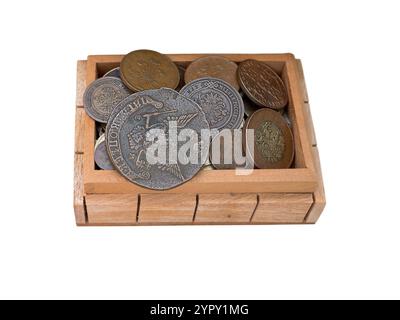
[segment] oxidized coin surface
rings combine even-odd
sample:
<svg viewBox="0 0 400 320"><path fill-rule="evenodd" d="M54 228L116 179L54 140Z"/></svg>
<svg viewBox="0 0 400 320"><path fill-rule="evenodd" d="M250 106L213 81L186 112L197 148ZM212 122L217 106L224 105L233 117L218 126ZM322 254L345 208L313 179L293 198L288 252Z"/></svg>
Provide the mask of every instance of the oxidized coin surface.
<svg viewBox="0 0 400 320"><path fill-rule="evenodd" d="M240 129L235 133L236 130L223 130L213 138L210 148L210 158L212 165L215 169L233 169L245 166L245 158L243 154L242 145L242 137Z"/></svg>
<svg viewBox="0 0 400 320"><path fill-rule="evenodd" d="M258 105L278 110L279 109L284 108L288 101L287 92L284 83L277 73L265 63L255 60L245 60L239 64L238 71L238 78L240 86L245 93L252 101Z"/></svg>
<svg viewBox="0 0 400 320"><path fill-rule="evenodd" d="M131 94L131 92L123 83L120 78L110 77L103 78L100 78L92 82L86 89L83 98L83 102L85 110L91 118L102 123L107 123L108 119L113 108L121 101Z"/></svg>
<svg viewBox="0 0 400 320"><path fill-rule="evenodd" d="M96 143L94 154L94 158L95 162L100 169L107 170L111 170L115 169L111 161L107 152L106 144L105 142L104 135L100 137Z"/></svg>
<svg viewBox="0 0 400 320"><path fill-rule="evenodd" d="M124 57L120 65L121 79L123 80L127 87L134 91L141 91L151 89L156 89L164 87L175 89L178 85L180 80L179 72L177 67L168 56L162 54L155 51L147 50L137 50L132 52L131 52Z"/></svg>
<svg viewBox="0 0 400 320"><path fill-rule="evenodd" d="M216 129L220 130L225 129L234 129L239 128L244 116L244 110L243 101L238 91L225 81L214 78L207 77L194 80L183 87L180 91L180 93L196 102L201 107L205 114L209 123L211 129Z"/></svg>
<svg viewBox="0 0 400 320"><path fill-rule="evenodd" d="M225 58L220 56L206 56L198 59L192 62L187 68L185 74L185 83L189 83L194 80L199 78L210 77L221 79L227 82L233 86L238 91L240 87L237 78L237 71L238 67L236 63Z"/></svg>
<svg viewBox="0 0 400 320"><path fill-rule="evenodd" d="M120 78L120 67L115 67L117 68L112 69L106 73L105 73L103 77L113 77Z"/></svg>
<svg viewBox="0 0 400 320"><path fill-rule="evenodd" d="M209 130L209 126L204 113L196 103L171 89L163 88L162 89L150 90L139 92L130 96L118 105L110 117L106 130L106 140L108 153L116 169L130 181L147 188L162 190L175 187L191 179L202 167L208 154L208 146L201 136L201 130ZM187 162L182 161L182 153L191 159ZM165 136L157 135L164 132Z"/></svg>
<svg viewBox="0 0 400 320"><path fill-rule="evenodd" d="M244 147L248 155L250 155L256 167L265 169L270 168L289 168L293 160L294 155L293 138L291 131L280 113L266 108L264 108L255 112L251 117L246 120L245 126L243 132L243 137ZM254 129L254 155L248 147L253 142L249 140L252 135L247 134L249 129Z"/></svg>

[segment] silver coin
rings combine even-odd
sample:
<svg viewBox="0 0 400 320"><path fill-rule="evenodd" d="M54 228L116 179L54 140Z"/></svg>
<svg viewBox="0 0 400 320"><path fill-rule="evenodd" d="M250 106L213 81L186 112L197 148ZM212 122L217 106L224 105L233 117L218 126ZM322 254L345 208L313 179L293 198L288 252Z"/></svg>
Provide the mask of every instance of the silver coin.
<svg viewBox="0 0 400 320"><path fill-rule="evenodd" d="M113 77L120 78L120 67L115 67L117 68L112 69L106 73L105 73L103 77Z"/></svg>
<svg viewBox="0 0 400 320"><path fill-rule="evenodd" d="M104 78L100 78L92 82L86 89L83 98L83 102L85 110L90 117L99 122L103 123L107 123L109 117L113 108L120 102L132 93L123 83L120 79L112 77L108 77Z"/></svg>
<svg viewBox="0 0 400 320"><path fill-rule="evenodd" d="M107 152L106 144L104 139L95 146L94 157L95 162L100 169L107 170L112 170L115 168L114 167L112 163Z"/></svg>
<svg viewBox="0 0 400 320"><path fill-rule="evenodd" d="M180 93L198 103L204 112L209 123L211 129L216 129L220 130L225 129L234 129L239 128L244 116L244 107L242 98L236 89L226 82L215 78L207 77L198 79L192 81L181 89Z"/></svg>
<svg viewBox="0 0 400 320"><path fill-rule="evenodd" d="M208 154L208 147L201 137L201 130L209 130L209 126L204 113L195 102L168 88L142 91L129 96L124 100L113 110L106 128L106 144L111 160L118 171L130 181L144 187L152 189L162 190L175 187L191 179L202 167ZM165 147L166 161L153 162L148 159L148 152L155 144L147 137L155 137L152 129L157 129L165 134L165 140L155 138L159 145ZM182 163L177 155L175 160L170 156L174 149L180 152L183 147L188 145L199 152L195 163ZM171 121L176 124L176 132L179 137L183 130L191 129L198 137L192 140L176 139L170 128Z"/></svg>

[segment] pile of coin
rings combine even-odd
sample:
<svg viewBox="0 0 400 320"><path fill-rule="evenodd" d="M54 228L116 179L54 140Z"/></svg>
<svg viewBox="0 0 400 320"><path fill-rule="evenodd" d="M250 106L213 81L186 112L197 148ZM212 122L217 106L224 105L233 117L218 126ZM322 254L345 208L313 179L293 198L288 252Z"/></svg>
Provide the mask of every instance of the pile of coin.
<svg viewBox="0 0 400 320"><path fill-rule="evenodd" d="M176 64L167 56L151 50L137 50L125 55L119 66L109 71L89 85L84 94L84 106L87 114L96 121L97 133L94 155L97 169L106 170L116 169L129 181L148 188L162 190L175 187L189 180L201 170L249 168L269 169L290 167L294 156L293 139L290 127L290 121L285 108L288 102L288 94L284 83L277 73L263 61L245 60L238 64L221 56L204 56L188 64L182 63ZM239 163L239 159L251 159L251 167L246 161Z"/></svg>

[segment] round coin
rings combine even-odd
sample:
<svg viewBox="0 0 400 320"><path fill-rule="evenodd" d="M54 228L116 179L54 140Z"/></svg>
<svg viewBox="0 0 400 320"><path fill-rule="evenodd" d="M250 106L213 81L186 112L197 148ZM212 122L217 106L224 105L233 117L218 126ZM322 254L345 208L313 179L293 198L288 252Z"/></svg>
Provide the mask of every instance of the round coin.
<svg viewBox="0 0 400 320"><path fill-rule="evenodd" d="M105 78L100 78L94 81L86 88L83 98L83 102L85 110L90 117L99 122L103 123L107 123L107 121L113 108L121 101L131 94L130 90L126 88L121 79L112 77L107 77Z"/></svg>
<svg viewBox="0 0 400 320"><path fill-rule="evenodd" d="M101 142L97 143L95 148L94 155L94 159L96 164L100 169L107 170L111 170L115 169L111 161L107 152L106 144L104 138Z"/></svg>
<svg viewBox="0 0 400 320"><path fill-rule="evenodd" d="M113 77L120 78L120 67L115 67L117 68L112 69L106 73L105 73L103 77Z"/></svg>
<svg viewBox="0 0 400 320"><path fill-rule="evenodd" d="M227 82L233 86L238 91L240 87L237 78L237 71L238 67L236 63L225 58L220 56L206 56L198 59L192 62L188 67L185 73L185 83L189 83L194 80L199 78L210 77L221 79Z"/></svg>
<svg viewBox="0 0 400 320"><path fill-rule="evenodd" d="M240 86L245 93L252 101L258 105L278 110L284 108L288 101L287 91L282 80L276 72L265 63L255 60L245 60L239 64L238 71L238 78Z"/></svg>
<svg viewBox="0 0 400 320"><path fill-rule="evenodd" d="M191 179L202 167L208 155L208 144L202 140L201 131L210 129L204 113L195 102L181 95L172 89L162 88L163 89L141 91L128 97L116 107L110 117L106 130L106 141L108 152L115 168L130 181L144 187L152 189L162 190L175 187ZM185 162L184 156L189 157L191 161Z"/></svg>
<svg viewBox="0 0 400 320"><path fill-rule="evenodd" d="M177 67L168 56L162 54L155 51L147 50L136 50L126 55L122 60L120 67L121 79L123 80L127 87L134 91L140 91L165 87L174 89L178 86L180 79L179 72Z"/></svg>
<svg viewBox="0 0 400 320"><path fill-rule="evenodd" d="M256 167L264 169L289 168L293 160L294 155L293 138L291 131L282 116L278 112L265 108L264 108L257 111L249 118L246 121L243 132L243 143L247 155L250 155ZM249 130L253 129L254 135L249 134ZM250 141L251 137L254 137L254 141ZM253 145L253 149L249 147Z"/></svg>
<svg viewBox="0 0 400 320"><path fill-rule="evenodd" d="M214 78L207 77L194 80L183 87L180 91L180 93L196 102L201 107L205 114L209 123L211 129L216 129L220 130L225 129L234 129L239 128L244 116L244 110L243 101L237 90L228 83L222 80Z"/></svg>

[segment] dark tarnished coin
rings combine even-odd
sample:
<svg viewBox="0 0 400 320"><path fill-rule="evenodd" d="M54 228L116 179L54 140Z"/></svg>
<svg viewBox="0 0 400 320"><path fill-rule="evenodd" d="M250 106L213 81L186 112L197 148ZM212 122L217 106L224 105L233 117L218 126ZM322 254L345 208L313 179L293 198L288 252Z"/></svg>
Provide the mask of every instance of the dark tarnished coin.
<svg viewBox="0 0 400 320"><path fill-rule="evenodd" d="M84 93L83 100L84 107L89 116L95 120L102 123L107 123L107 121L113 108L121 101L131 94L130 90L126 88L121 79L112 77L107 77L105 78L100 78L92 82L86 89Z"/></svg>
<svg viewBox="0 0 400 320"><path fill-rule="evenodd" d="M110 159L108 154L104 137L104 135L102 135L98 140L96 143L94 154L94 159L96 164L100 169L107 170L111 170L115 169Z"/></svg>
<svg viewBox="0 0 400 320"><path fill-rule="evenodd" d="M220 130L225 129L234 129L239 128L244 116L244 110L243 101L238 91L225 81L219 79L207 77L194 80L183 87L180 91L180 93L196 102L201 107L205 114L209 123L211 129L216 129Z"/></svg>
<svg viewBox="0 0 400 320"><path fill-rule="evenodd" d="M237 131L235 137L235 130L231 130L225 129L213 138L210 148L210 158L212 165L215 169L233 169L245 166L245 159L243 154L242 145L242 141L241 130Z"/></svg>
<svg viewBox="0 0 400 320"><path fill-rule="evenodd" d="M162 54L155 51L147 50L139 50L128 53L123 59L120 65L121 80L123 80L127 87L134 91L141 91L151 89L156 89L164 87L175 89L178 85L180 80L179 72L177 67L168 56Z"/></svg>
<svg viewBox="0 0 400 320"><path fill-rule="evenodd" d="M187 68L185 74L185 83L189 83L196 79L207 77L211 77L221 79L232 85L236 90L239 90L239 84L237 80L237 71L238 67L236 63L225 58L220 56L206 56L198 59L192 62Z"/></svg>
<svg viewBox="0 0 400 320"><path fill-rule="evenodd" d="M106 73L105 73L103 77L113 77L120 78L120 67L115 67L117 68L112 69Z"/></svg>
<svg viewBox="0 0 400 320"><path fill-rule="evenodd" d="M288 101L287 91L281 78L277 75L273 69L269 67L266 63L254 60L247 60L240 63L238 69L238 78L240 86L245 93L252 101L258 105L278 110L279 109L284 108Z"/></svg>
<svg viewBox="0 0 400 320"><path fill-rule="evenodd" d="M243 137L244 147L248 155L250 155L256 167L266 169L285 168L289 168L293 160L294 155L293 138L291 131L282 116L278 112L265 108L264 108L257 111L249 118L246 121L243 132ZM251 136L246 132L250 129L254 129L254 155L247 146L252 144L249 140Z"/></svg>
<svg viewBox="0 0 400 320"><path fill-rule="evenodd" d="M196 103L171 89L163 88L162 89L141 91L130 96L118 105L110 117L106 130L106 141L109 155L116 169L130 181L147 188L162 190L175 187L191 179L202 167L208 154L208 144L201 139L201 130L209 130L209 126L204 113ZM189 157L195 155L194 159L187 163L181 161L181 152ZM157 132L166 133L164 138L157 136ZM189 139L188 133L192 134Z"/></svg>

